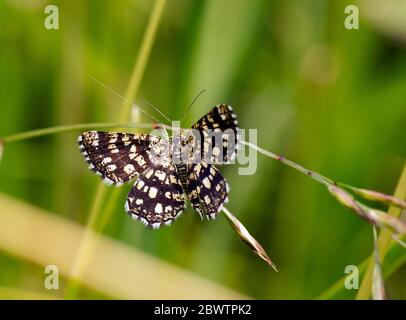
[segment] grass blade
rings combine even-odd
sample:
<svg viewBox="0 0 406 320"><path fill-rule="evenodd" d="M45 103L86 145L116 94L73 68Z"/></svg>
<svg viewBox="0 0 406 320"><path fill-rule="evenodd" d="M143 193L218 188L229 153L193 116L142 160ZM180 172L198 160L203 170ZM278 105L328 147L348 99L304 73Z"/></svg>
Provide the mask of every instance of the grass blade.
<svg viewBox="0 0 406 320"><path fill-rule="evenodd" d="M118 120L124 121L130 117L131 105L126 102L128 101L132 101L137 93L149 56L162 15L163 9L166 3L166 0L156 0L156 1L142 40L140 50L136 60L129 84L125 93L125 98L122 103L119 113ZM75 260L75 263L72 272L72 281L68 286L66 291L65 298L70 299L76 298L79 286L78 285L80 277L86 266L86 262L92 254L93 243L96 239L86 234L83 240L81 247L78 252L78 256ZM93 230L100 214L102 205L105 199L106 191L106 187L100 182L96 192L95 201L93 202L87 224L87 230Z"/></svg>
<svg viewBox="0 0 406 320"><path fill-rule="evenodd" d="M359 300L368 300L371 294L372 278L373 277L374 263L373 257L370 257L367 270L362 282L356 298ZM380 256L382 263L384 262L384 259L392 239L392 232L389 230L382 230L379 235L377 242L378 242L378 248ZM406 199L406 164L405 164L394 195L397 198L402 199ZM388 212L388 214L394 217L400 217L401 209L395 206L391 206Z"/></svg>

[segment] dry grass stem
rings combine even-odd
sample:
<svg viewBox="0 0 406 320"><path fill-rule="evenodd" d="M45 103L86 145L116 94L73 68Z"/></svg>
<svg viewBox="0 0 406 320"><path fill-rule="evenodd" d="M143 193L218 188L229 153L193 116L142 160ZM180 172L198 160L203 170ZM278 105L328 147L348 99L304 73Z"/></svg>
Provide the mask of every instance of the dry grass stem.
<svg viewBox="0 0 406 320"><path fill-rule="evenodd" d="M402 235L406 234L406 223L405 223L399 219L379 210L373 209L366 206L356 201L351 194L340 188L336 186L329 186L328 189L333 196L342 204L346 207L350 209L354 212L359 216L373 225L383 228L389 229L397 234Z"/></svg>
<svg viewBox="0 0 406 320"><path fill-rule="evenodd" d="M271 260L266 252L260 244L248 231L245 227L230 211L223 207L222 211L223 211L233 229L234 229L240 238L246 245L250 247L253 252L266 262L278 273L278 270L274 263Z"/></svg>
<svg viewBox="0 0 406 320"><path fill-rule="evenodd" d="M406 201L403 200L390 195L385 194L377 191L367 189L351 188L355 193L365 198L366 199L383 203L396 206L402 208L406 208Z"/></svg>

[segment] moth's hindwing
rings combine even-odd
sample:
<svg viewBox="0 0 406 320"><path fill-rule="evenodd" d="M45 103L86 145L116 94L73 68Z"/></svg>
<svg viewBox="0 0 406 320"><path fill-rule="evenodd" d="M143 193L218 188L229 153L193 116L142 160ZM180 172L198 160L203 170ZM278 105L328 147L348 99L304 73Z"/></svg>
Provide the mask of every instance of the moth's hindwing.
<svg viewBox="0 0 406 320"><path fill-rule="evenodd" d="M203 162L191 166L189 173L188 197L191 202L193 207L203 218L204 215L208 219L215 219L218 213L222 208L224 204L228 202L228 197L229 187L227 182L215 166Z"/></svg>
<svg viewBox="0 0 406 320"><path fill-rule="evenodd" d="M139 176L129 193L127 198L125 207L127 212L135 219L140 220L146 225L153 228L158 228L164 225L169 225L181 214L185 207L185 196L175 168L172 164L167 165L160 165L149 168Z"/></svg>

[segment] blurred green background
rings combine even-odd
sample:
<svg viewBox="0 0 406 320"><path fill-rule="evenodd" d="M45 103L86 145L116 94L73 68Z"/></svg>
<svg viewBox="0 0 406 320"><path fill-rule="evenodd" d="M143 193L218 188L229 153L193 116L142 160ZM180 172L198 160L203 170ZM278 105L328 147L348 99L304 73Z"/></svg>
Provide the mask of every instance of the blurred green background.
<svg viewBox="0 0 406 320"><path fill-rule="evenodd" d="M327 176L357 186L371 188L393 194L405 160L406 96L406 1L352 1L360 10L360 30L344 29L346 1L321 1L209 0L205 1L169 0L165 7L151 55L135 102L157 116L141 99L147 100L173 119L180 119L195 95L202 89L208 90L196 102L185 122L189 125L218 103L227 102L235 108L242 128L258 128L258 145L277 153ZM215 282L251 297L262 299L313 299L343 276L346 265L357 265L373 251L371 227L338 204L321 185L273 160L258 155L258 168L253 176L239 176L237 165L221 168L231 187L229 208L263 245L281 272L275 273L243 245L222 216L214 222L202 221L190 208L172 227L151 231L127 217L123 208L129 185L123 186L114 205L113 215L104 231L106 236L178 266L211 282ZM122 100L93 81L92 76L124 95L154 1L142 0L98 1L60 1L0 0L0 136L46 127L73 123L114 121ZM99 180L87 168L76 146L77 131L6 144L0 166L0 191L85 226ZM43 267L7 251L0 250L0 287L11 288L63 296L63 290L51 293L43 288ZM386 281L389 298L406 299L406 267L399 266ZM59 7L59 30L47 30L44 26L44 7L52 3ZM116 298L112 295L82 287L79 298ZM355 290L343 290L337 298L354 298ZM0 211L13 220L13 212L7 212L0 201ZM32 231L27 241L35 241L35 224Z"/></svg>

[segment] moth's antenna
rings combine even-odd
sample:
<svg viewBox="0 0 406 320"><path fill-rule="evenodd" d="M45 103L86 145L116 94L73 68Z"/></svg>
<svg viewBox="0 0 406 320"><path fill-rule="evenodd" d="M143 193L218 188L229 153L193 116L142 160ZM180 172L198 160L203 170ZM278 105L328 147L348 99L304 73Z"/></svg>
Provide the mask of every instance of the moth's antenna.
<svg viewBox="0 0 406 320"><path fill-rule="evenodd" d="M194 99L188 108L180 122L181 123L182 123L184 119L185 119L191 108L197 99L199 98L201 94L202 94L207 90L203 90L199 92Z"/></svg>
<svg viewBox="0 0 406 320"><path fill-rule="evenodd" d="M148 105L160 114L167 120L169 121L170 124L173 121L162 112L157 108L150 103L144 99L142 99L144 103L146 103Z"/></svg>
<svg viewBox="0 0 406 320"><path fill-rule="evenodd" d="M157 119L157 118L150 114L146 111L137 105L120 94L103 83L91 76L89 77L95 82L111 92L112 93L124 100L125 102L129 103L132 107L137 109L139 110L148 116L153 119L158 123L162 122L161 121Z"/></svg>

